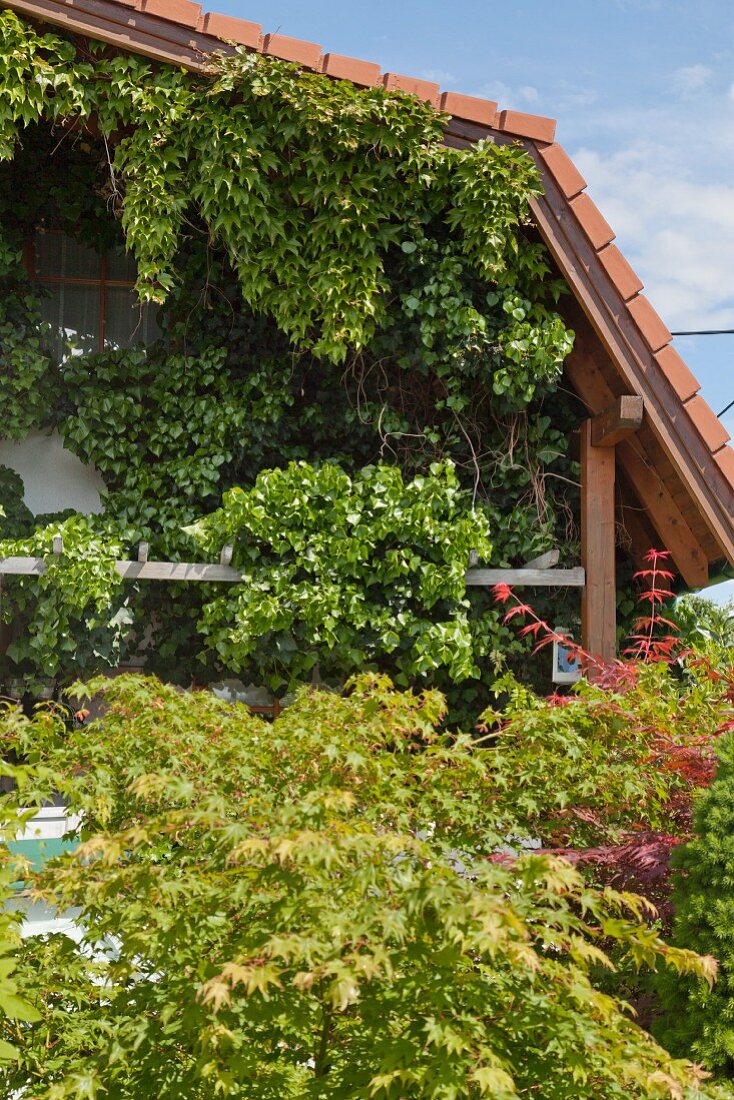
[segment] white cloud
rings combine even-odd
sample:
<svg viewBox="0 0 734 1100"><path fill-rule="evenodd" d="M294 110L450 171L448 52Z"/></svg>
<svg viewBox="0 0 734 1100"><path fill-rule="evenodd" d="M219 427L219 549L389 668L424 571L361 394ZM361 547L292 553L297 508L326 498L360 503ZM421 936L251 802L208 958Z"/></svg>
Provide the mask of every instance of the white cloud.
<svg viewBox="0 0 734 1100"><path fill-rule="evenodd" d="M439 69L428 69L420 72L419 75L421 79L437 83L442 86L457 84L458 79L455 75L447 71Z"/></svg>
<svg viewBox="0 0 734 1100"><path fill-rule="evenodd" d="M622 112L591 111L577 117L577 128L588 135L580 148L568 148L588 182L590 193L617 234L619 245L646 284L647 293L672 329L734 327L734 181L734 142L734 109L719 95L705 93L705 104L672 104L653 109L633 106Z"/></svg>
<svg viewBox="0 0 734 1100"><path fill-rule="evenodd" d="M673 85L680 94L684 95L699 91L707 86L713 75L712 69L705 65L699 63L694 65L680 67L673 73Z"/></svg>
<svg viewBox="0 0 734 1100"><path fill-rule="evenodd" d="M511 86L501 81L495 81L483 85L475 92L471 93L481 97L497 101L501 108L513 108L535 104L539 99L539 91L535 86L527 84L516 86Z"/></svg>
<svg viewBox="0 0 734 1100"><path fill-rule="evenodd" d="M711 183L686 177L684 164L669 172L654 149L633 148L605 155L583 149L573 158L589 183L591 193L616 232L621 247L648 287L648 293L671 328L734 327L734 185Z"/></svg>

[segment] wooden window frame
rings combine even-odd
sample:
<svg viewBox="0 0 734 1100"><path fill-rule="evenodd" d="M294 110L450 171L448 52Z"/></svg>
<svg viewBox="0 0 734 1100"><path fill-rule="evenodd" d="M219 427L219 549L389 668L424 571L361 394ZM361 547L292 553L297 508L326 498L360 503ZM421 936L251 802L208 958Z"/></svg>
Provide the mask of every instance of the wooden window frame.
<svg viewBox="0 0 734 1100"><path fill-rule="evenodd" d="M135 280L107 279L107 253L99 253L99 278L89 278L69 276L38 275L36 267L36 259L35 236L29 236L24 239L22 257L23 265L30 281L37 285L53 286L57 285L84 286L97 289L99 305L99 320L97 338L97 353L105 351L106 323L106 294L107 288L135 289ZM48 230L44 232L74 239L61 230Z"/></svg>

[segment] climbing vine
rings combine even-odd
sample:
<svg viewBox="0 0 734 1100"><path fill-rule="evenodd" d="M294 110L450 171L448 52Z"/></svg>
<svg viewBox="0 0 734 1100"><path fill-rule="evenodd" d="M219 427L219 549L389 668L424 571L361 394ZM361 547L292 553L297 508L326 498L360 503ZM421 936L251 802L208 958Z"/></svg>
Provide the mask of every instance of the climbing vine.
<svg viewBox="0 0 734 1100"><path fill-rule="evenodd" d="M8 584L3 616L14 621L14 643L4 656L15 668L71 677L80 665L115 661L144 643L149 666L184 677L244 670L274 687L322 668L340 678L354 667L385 667L398 676L476 682L488 661L497 664L518 648L484 596L466 594L463 573L473 552L488 564L511 565L557 545L575 556L575 471L567 443L578 413L556 387L572 338L554 309L563 288L529 225L528 200L540 191L537 169L519 146L481 142L464 151L442 144L443 117L417 98L305 73L287 63L243 51L212 59L211 71L198 75L39 30L7 11L0 16L0 398L4 406L4 435L21 440L32 427L56 430L81 461L96 466L105 483L102 515L47 522L25 515L15 493L2 528L6 540L22 540L27 552L46 553L63 523L64 552L45 576ZM139 300L157 304L161 338L145 349L113 347L56 361L41 317L44 288L29 281L20 253L34 234L58 231L100 251L123 244L136 261ZM149 540L152 555L182 558L205 551L215 560L226 528L254 588L122 586L110 562ZM362 518L328 528L332 511ZM19 552L20 542L3 542L0 552ZM36 641L21 641L30 624Z"/></svg>

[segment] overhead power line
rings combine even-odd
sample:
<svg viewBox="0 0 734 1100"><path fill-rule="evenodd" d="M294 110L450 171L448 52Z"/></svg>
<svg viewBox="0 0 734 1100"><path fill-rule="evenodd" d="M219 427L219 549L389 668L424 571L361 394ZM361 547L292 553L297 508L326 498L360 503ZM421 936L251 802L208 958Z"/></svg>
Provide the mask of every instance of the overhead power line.
<svg viewBox="0 0 734 1100"><path fill-rule="evenodd" d="M689 330L672 332L671 335L675 337L678 336L688 336L711 335L734 334L734 329L719 329L715 330Z"/></svg>
<svg viewBox="0 0 734 1100"><path fill-rule="evenodd" d="M689 336L712 335L722 335L729 334L734 335L734 329L718 329L714 330L689 330L672 332L671 336ZM715 415L720 418L732 408L734 407L734 400L733 400Z"/></svg>

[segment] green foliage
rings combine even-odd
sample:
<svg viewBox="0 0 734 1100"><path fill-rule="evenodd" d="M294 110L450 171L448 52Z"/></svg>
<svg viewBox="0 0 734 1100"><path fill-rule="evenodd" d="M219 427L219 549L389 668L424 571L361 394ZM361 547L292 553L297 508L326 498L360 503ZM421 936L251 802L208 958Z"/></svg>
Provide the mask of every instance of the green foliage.
<svg viewBox="0 0 734 1100"><path fill-rule="evenodd" d="M247 663L251 676L284 684L318 664L339 679L365 662L442 684L471 718L488 701L476 678L481 659L523 653L481 592L468 597L455 586L467 509L455 509L441 529L447 547L428 552L425 533L419 538L418 561L450 563L449 594L424 602L425 586L384 597L375 621L363 616L386 569L376 561L347 577L350 597L336 598L323 570L310 616L320 625L300 635L282 598L286 569L263 583L272 600L245 641L240 625L255 593L159 586L119 589L102 547L119 543L131 557L140 538L150 542L152 557L187 559L193 544L181 530L216 508L226 490L254 491L260 473L298 463L333 469L360 485L364 468L393 466L406 485L418 476L430 492L431 470L451 460L478 513L491 517L493 565L516 565L556 544L573 560L576 469L566 453L577 413L554 390L573 339L554 310L561 288L543 248L528 235L529 199L539 191L538 170L519 146L483 143L462 152L442 145L443 118L416 97L354 87L246 51L212 61L211 72L194 74L89 44L85 48L6 13L0 15L0 273L6 294L0 312L0 387L8 433L20 438L32 427L56 427L70 449L105 478L104 518L89 520L89 538L68 554L68 581L45 609L30 607L48 591L37 579L10 584L4 614L39 627L34 645L17 638L3 662L8 671L70 677L73 667L104 665L121 652L125 623L131 648L156 628L149 666L186 683L192 673L215 677ZM100 250L124 243L138 262L140 296L161 302L162 338L154 348L71 356L56 365L45 354L36 294L18 265L19 245L39 228L63 231ZM84 605L71 580L82 552L98 586ZM307 592L315 563L292 556L288 575ZM394 622L377 637L387 609L402 602L397 643ZM360 539L380 544L379 519ZM345 580L344 557L333 538L330 545ZM448 670L465 686L452 690Z"/></svg>
<svg viewBox="0 0 734 1100"><path fill-rule="evenodd" d="M0 499L3 503L2 522L0 526L0 531L4 537L18 537L29 532L33 525L33 516L23 501L24 491L23 482L19 475L9 468L4 466L0 466Z"/></svg>
<svg viewBox="0 0 734 1100"><path fill-rule="evenodd" d="M703 596L688 593L677 601L671 613L678 628L682 644L689 644L699 648L710 645L725 652L734 649L734 606L731 602L721 605L717 604Z"/></svg>
<svg viewBox="0 0 734 1100"><path fill-rule="evenodd" d="M121 545L97 534L88 518L74 514L63 522L39 529L26 539L0 540L0 556L37 556L45 559L45 571L39 576L15 577L4 582L11 599L4 603L2 610L6 621L19 614L23 617L7 653L16 664L42 677L54 677L62 671L84 667L86 661L108 667L118 663L120 636L125 620L121 607L121 579L113 564L121 555ZM63 554L53 554L53 540L56 535L63 537ZM78 645L79 634L84 634L84 644ZM110 629L112 617L117 620Z"/></svg>
<svg viewBox="0 0 734 1100"><path fill-rule="evenodd" d="M9 1039L20 1034L24 1025L38 1023L43 1017L27 997L27 991L18 984L18 950L21 945L18 914L10 911L5 904L0 912L0 1036L0 1068L16 1062L20 1056L19 1047ZM13 872L6 858L0 868L0 895L6 902L12 890Z"/></svg>
<svg viewBox="0 0 734 1100"><path fill-rule="evenodd" d="M107 512L130 538L147 537L152 530L169 544L181 543L181 524L192 522L204 510L215 507L221 496L221 467L230 465L245 436L268 430L281 412L274 390L261 391L262 379L256 370L238 379L225 372L226 349L204 348L196 357L180 354L161 357L138 349L70 359L64 369L64 382L75 395L75 415L61 425L65 441L85 463L93 464L104 476L109 488L104 501Z"/></svg>
<svg viewBox="0 0 734 1100"><path fill-rule="evenodd" d="M687 827L686 819L691 792L708 781L711 767L709 748L722 728L734 719L728 681L711 672L707 662L691 660L683 668L663 662L623 666L616 684L580 681L570 696L541 698L507 676L494 685L503 702L501 714L491 709L482 717L488 727L501 723L492 736L495 777L492 812L508 833L538 838L546 847L578 849L615 844L653 832L676 835Z"/></svg>
<svg viewBox="0 0 734 1100"><path fill-rule="evenodd" d="M37 896L62 911L78 906L87 941L79 948L63 935L24 941L17 978L39 999L41 1021L3 1029L20 1045L20 1060L3 1071L6 1092L29 1090L39 1100L112 1096L122 1098L299 1097L451 1098L488 1096L503 1100L534 1094L559 1100L724 1097L726 1093L704 1084L690 1065L672 1060L631 1020L623 1004L600 992L591 976L611 943L638 965L663 964L711 978L710 962L667 946L642 921L643 903L632 895L592 889L563 861L529 855L510 868L487 858L500 839L485 806L493 781L490 753L465 736L437 734L444 704L438 693L398 694L384 678L360 678L346 695L302 691L294 705L271 725L206 693L190 695L138 676L90 684L104 699L105 719L68 733L43 711L31 722L9 715L3 727L4 746L28 762L4 767L20 787L6 802L7 835L16 833L15 808L39 806L53 793L63 791L79 821L80 846L31 876Z"/></svg>
<svg viewBox="0 0 734 1100"><path fill-rule="evenodd" d="M705 991L687 982L660 983L661 1000L664 1011L656 1029L670 1049L688 1051L708 1068L729 1079L734 1078L734 956L732 949L734 898L732 887L734 871L734 740L732 733L734 722L730 720L728 730L719 741L717 773L709 789L700 793L694 808L694 838L675 853L673 861L677 871L673 898L676 913L673 927L675 942L714 955L719 963L720 977L713 991Z"/></svg>
<svg viewBox="0 0 734 1100"><path fill-rule="evenodd" d="M23 439L30 429L44 422L49 414L54 394L54 380L50 369L51 363L43 348L43 339L46 326L42 323L37 295L30 292L21 267L19 254L8 244L0 239L0 400L4 409L2 431L4 439Z"/></svg>
<svg viewBox="0 0 734 1100"><path fill-rule="evenodd" d="M453 466L433 464L427 474L405 484L397 467L365 467L353 480L336 466L311 467L303 463L262 473L251 490L232 489L225 494L222 508L188 530L209 556L225 543L236 547L234 562L245 578L234 594L219 595L205 606L201 631L227 667L239 670L254 658L258 669L271 668L272 687L291 686L318 666L323 677L343 679L353 670L390 662L402 683L443 670L455 682L479 675L478 656L467 611L465 572L472 550L485 560L491 555L489 524L483 510L472 510L468 494L460 489Z"/></svg>

